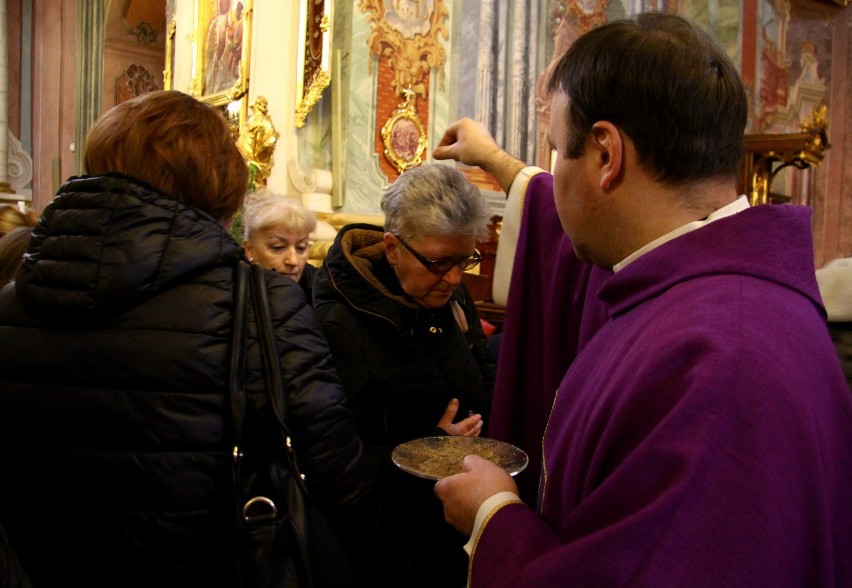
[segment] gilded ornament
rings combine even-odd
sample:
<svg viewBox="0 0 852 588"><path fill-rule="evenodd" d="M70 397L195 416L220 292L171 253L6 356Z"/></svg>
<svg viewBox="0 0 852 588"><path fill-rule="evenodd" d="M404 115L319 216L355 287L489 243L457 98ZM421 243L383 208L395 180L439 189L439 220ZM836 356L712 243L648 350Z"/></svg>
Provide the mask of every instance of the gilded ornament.
<svg viewBox="0 0 852 588"><path fill-rule="evenodd" d="M396 75L391 85L396 94L402 94L407 88L421 96L426 96L425 82L432 68L441 70L445 61L445 53L438 37L449 38L449 31L444 23L449 14L443 0L359 0L358 6L372 24L372 31L367 40L367 44L379 59L385 58Z"/></svg>
<svg viewBox="0 0 852 588"><path fill-rule="evenodd" d="M299 62L302 71L297 83L297 105L295 113L295 126L300 129L305 125L307 116L311 110L321 99L323 90L330 85L330 76L328 72L330 29L331 20L325 8L330 8L330 0L307 0L300 16L299 35L301 42L299 50Z"/></svg>
<svg viewBox="0 0 852 588"><path fill-rule="evenodd" d="M262 96L258 96L252 105L252 113L248 118L244 129L237 140L237 146L248 162L250 174L250 183L249 190L252 191L260 186L265 186L273 165L273 154L280 135L268 114L268 100Z"/></svg>
<svg viewBox="0 0 852 588"><path fill-rule="evenodd" d="M417 113L415 103L416 95L413 90L406 88L403 93L405 98L403 102L398 105L381 129L381 135L384 146L384 154L386 158L400 173L422 164L422 157L428 145L425 131Z"/></svg>
<svg viewBox="0 0 852 588"><path fill-rule="evenodd" d="M308 114L313 107L321 99L323 90L330 84L330 76L323 69L317 69L314 74L307 87L304 96L297 106L295 118L295 124L297 128L303 128Z"/></svg>
<svg viewBox="0 0 852 588"><path fill-rule="evenodd" d="M168 26L166 38L166 44L165 67L163 74L164 80L164 89L168 90L172 89L173 81L172 82L173 72L174 50L174 42L176 31L176 18L173 16Z"/></svg>

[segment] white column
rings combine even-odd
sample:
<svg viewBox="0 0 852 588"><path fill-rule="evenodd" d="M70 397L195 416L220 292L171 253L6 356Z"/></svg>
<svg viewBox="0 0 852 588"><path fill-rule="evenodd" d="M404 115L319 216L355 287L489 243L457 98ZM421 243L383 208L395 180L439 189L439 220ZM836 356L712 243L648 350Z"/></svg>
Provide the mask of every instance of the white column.
<svg viewBox="0 0 852 588"><path fill-rule="evenodd" d="M525 161L527 160L525 151L521 146L525 141L530 118L526 110L525 92L529 90L527 83L527 72L531 65L529 61L529 15L527 2L516 2L513 6L514 13L512 17L511 34L512 47L509 68L509 85L508 125L505 142L503 146L508 152Z"/></svg>
<svg viewBox="0 0 852 588"><path fill-rule="evenodd" d="M527 162L535 162L537 155L536 150L537 146L535 93L536 83L539 71L545 64L539 62L540 16L541 3L533 0L530 4L527 33L529 38L527 59L528 66L526 72L526 96L527 130L525 143L522 147L520 160ZM550 35L550 29L546 30Z"/></svg>
<svg viewBox="0 0 852 588"><path fill-rule="evenodd" d="M483 0L481 4L480 13L478 52L477 66L478 72L477 81L475 118L484 124L487 128L492 129L492 104L494 83L495 67L492 43L496 18L494 0Z"/></svg>
<svg viewBox="0 0 852 588"><path fill-rule="evenodd" d="M7 0L0 0L0 192L14 193L8 181L8 137L9 133L8 116L8 28Z"/></svg>

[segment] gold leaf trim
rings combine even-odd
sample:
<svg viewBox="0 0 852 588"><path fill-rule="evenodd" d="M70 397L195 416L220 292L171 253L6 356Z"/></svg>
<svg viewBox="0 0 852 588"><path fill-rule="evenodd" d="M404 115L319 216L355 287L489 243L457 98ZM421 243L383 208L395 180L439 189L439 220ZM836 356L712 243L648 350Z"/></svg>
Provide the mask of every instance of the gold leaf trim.
<svg viewBox="0 0 852 588"><path fill-rule="evenodd" d="M310 82L304 97L297 106L295 116L295 124L297 128L303 128L308 114L315 104L320 100L323 90L330 85L330 76L323 70L317 70Z"/></svg>
<svg viewBox="0 0 852 588"><path fill-rule="evenodd" d="M381 135L384 146L384 154L386 158L400 173L422 164L422 157L428 145L428 141L424 127L417 113L415 103L416 95L412 89L406 88L403 93L405 97L404 101L398 105L381 129ZM400 120L406 120L414 125L418 133L417 143L410 158L406 158L403 153L398 152L394 144L394 128Z"/></svg>

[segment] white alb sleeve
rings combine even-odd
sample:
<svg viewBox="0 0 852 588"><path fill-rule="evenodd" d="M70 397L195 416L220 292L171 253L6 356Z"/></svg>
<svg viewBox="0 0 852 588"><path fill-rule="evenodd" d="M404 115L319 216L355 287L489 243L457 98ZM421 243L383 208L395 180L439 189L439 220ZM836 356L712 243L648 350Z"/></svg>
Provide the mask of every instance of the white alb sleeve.
<svg viewBox="0 0 852 588"><path fill-rule="evenodd" d="M523 214L523 208L528 185L533 176L544 171L540 168L533 166L528 166L518 173L513 181L509 191L503 217L500 235L497 249L492 287L492 298L496 304L506 307L513 268Z"/></svg>

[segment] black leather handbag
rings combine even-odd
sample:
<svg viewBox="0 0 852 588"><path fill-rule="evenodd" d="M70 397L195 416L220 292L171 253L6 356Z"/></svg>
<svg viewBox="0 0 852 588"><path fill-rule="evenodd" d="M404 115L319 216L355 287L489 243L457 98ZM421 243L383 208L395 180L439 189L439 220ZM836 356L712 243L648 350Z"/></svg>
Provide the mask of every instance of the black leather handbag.
<svg viewBox="0 0 852 588"><path fill-rule="evenodd" d="M231 364L230 399L234 433L233 446L237 561L240 584L243 588L336 588L354 586L348 563L336 536L321 512L312 501L299 470L287 426L287 410L268 300L263 267L240 262L236 275L236 304ZM246 302L251 295L255 311L269 403L277 417L277 446L253 449L242 445L242 435L246 406L245 384Z"/></svg>

